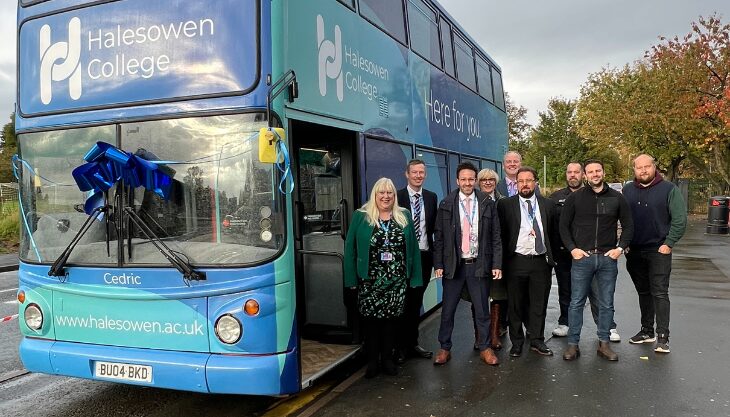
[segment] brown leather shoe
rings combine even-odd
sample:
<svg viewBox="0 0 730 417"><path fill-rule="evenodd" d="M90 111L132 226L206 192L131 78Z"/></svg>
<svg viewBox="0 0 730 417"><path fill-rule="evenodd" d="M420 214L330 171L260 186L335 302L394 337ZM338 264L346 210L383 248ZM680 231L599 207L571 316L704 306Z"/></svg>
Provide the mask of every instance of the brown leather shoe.
<svg viewBox="0 0 730 417"><path fill-rule="evenodd" d="M572 361L580 356L580 350L578 346L576 345L569 344L567 349L564 351L563 355L563 359L568 361Z"/></svg>
<svg viewBox="0 0 730 417"><path fill-rule="evenodd" d="M480 352L480 357L486 364L494 366L494 365L498 365L499 363L498 359L494 352L491 348L488 348Z"/></svg>
<svg viewBox="0 0 730 417"><path fill-rule="evenodd" d="M598 356L602 357L610 361L618 361L618 354L613 351L610 347L609 342L599 341L599 346L597 350Z"/></svg>
<svg viewBox="0 0 730 417"><path fill-rule="evenodd" d="M450 359L450 351L443 349L439 349L439 350L433 362L435 366L438 366L446 364Z"/></svg>

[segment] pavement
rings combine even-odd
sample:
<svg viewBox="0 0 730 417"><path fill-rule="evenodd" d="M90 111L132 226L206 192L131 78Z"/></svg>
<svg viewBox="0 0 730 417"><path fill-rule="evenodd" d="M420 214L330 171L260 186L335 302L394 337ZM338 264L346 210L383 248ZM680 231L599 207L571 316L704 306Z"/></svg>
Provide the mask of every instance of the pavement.
<svg viewBox="0 0 730 417"><path fill-rule="evenodd" d="M18 256L17 252L12 254L6 254L0 255L0 272L4 272L8 271L17 270L18 268Z"/></svg>
<svg viewBox="0 0 730 417"><path fill-rule="evenodd" d="M596 356L597 336L588 308L586 310L581 341L582 357L572 362L562 360L562 352L567 346L566 338L553 338L550 333L557 323L557 286L553 284L546 323L546 342L556 355L551 357L542 357L526 349L520 358L508 358L509 340L498 356L501 362L497 367L486 366L472 349L473 335L468 303L460 303L453 338L452 360L444 366L435 367L430 360L411 359L402 366L398 376L356 380L333 399L307 414L318 416L424 416L428 417L469 416L730 416L730 264L730 237L705 235L704 218L690 221L686 235L674 249L673 270L670 286L671 316L670 354L655 354L652 345L631 345L627 340L640 329L638 299L622 258L620 265L615 300L616 320L622 341L611 345L620 357L618 362L609 362ZM440 314L438 310L421 324L421 344L434 352L438 349L437 336Z"/></svg>

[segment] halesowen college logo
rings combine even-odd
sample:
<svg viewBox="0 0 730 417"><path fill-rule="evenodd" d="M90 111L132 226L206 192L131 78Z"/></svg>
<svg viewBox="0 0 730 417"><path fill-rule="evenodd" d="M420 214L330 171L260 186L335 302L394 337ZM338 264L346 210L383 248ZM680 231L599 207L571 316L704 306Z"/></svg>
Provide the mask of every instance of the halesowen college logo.
<svg viewBox="0 0 730 417"><path fill-rule="evenodd" d="M322 15L317 15L317 22L318 63L319 89L321 96L326 96L327 92L327 78L336 79L336 91L338 100L342 102L344 98L344 88L342 68L343 59L342 54L341 31L339 25L335 25L335 38L334 42L325 38L324 29L324 21Z"/></svg>
<svg viewBox="0 0 730 417"><path fill-rule="evenodd" d="M40 94L42 103L48 105L52 99L52 82L68 80L69 96L74 100L80 99L82 92L80 58L81 48L81 20L77 17L73 17L68 24L68 41L62 41L51 44L51 29L49 25L43 25L40 30L39 42L40 50Z"/></svg>

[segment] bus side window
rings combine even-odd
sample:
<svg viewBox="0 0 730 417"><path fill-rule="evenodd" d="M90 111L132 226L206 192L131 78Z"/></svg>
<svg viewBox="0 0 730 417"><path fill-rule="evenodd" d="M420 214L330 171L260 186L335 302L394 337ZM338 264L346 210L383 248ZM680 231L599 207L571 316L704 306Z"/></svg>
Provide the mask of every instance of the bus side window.
<svg viewBox="0 0 730 417"><path fill-rule="evenodd" d="M445 72L453 77L455 76L454 56L452 38L451 26L442 18L440 21L441 41L441 45L443 53L443 68Z"/></svg>

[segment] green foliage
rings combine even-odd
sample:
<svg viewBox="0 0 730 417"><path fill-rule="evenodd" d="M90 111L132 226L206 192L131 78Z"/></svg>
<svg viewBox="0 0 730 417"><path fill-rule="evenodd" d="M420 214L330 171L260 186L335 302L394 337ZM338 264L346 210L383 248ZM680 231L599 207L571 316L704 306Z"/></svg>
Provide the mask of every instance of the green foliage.
<svg viewBox="0 0 730 417"><path fill-rule="evenodd" d="M540 180L541 186L546 187L562 187L565 181L565 169L569 162L583 162L587 159L598 159L603 162L606 173L606 181L613 182L621 180L623 171L621 158L615 150L609 147L600 146L579 135L576 125L576 102L559 98L552 98L549 103L547 112L540 112L540 123L533 130L529 140L529 146L523 156L523 164L536 168L542 175L544 158L547 166L547 177Z"/></svg>
<svg viewBox="0 0 730 417"><path fill-rule="evenodd" d="M11 202L0 205L0 253L15 252L19 243L20 223L20 219L19 208L17 202Z"/></svg>
<svg viewBox="0 0 730 417"><path fill-rule="evenodd" d="M15 182L15 178L12 172L11 161L12 157L17 151L17 142L15 134L14 117L14 113L10 115L10 122L4 125L1 138L3 143L0 146L2 153L0 153L0 183Z"/></svg>

